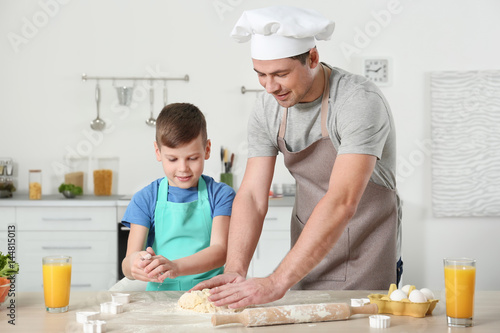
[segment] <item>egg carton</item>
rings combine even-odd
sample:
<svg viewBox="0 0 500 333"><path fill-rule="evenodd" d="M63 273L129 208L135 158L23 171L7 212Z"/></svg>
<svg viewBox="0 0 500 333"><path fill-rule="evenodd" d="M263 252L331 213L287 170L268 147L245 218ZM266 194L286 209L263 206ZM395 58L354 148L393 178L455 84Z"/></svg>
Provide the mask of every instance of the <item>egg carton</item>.
<svg viewBox="0 0 500 333"><path fill-rule="evenodd" d="M427 315L431 315L439 300L433 299L420 303L411 302L410 300L405 298L400 301L394 301L390 299L391 293L398 288L395 284L391 284L388 294L373 294L367 295L371 303L377 304L378 308L378 313L409 316L420 318L424 317ZM408 293L409 294L416 289L415 286L411 286Z"/></svg>

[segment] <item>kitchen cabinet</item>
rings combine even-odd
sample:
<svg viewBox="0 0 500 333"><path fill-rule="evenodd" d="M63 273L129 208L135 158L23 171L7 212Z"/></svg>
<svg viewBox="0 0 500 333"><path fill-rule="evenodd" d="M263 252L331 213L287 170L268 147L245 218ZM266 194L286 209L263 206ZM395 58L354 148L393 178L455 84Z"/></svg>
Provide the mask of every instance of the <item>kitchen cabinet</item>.
<svg viewBox="0 0 500 333"><path fill-rule="evenodd" d="M117 242L116 219L116 201L110 200L105 201L91 200L71 200L43 200L39 201L21 200L13 201L10 207L0 206L0 230L1 244L6 244L8 225L15 225L16 260L20 266L20 271L16 278L16 290L21 291L43 291L42 265L41 260L43 256L58 255L68 255L72 257L72 280L71 289L77 291L89 291L106 290L117 281Z"/></svg>
<svg viewBox="0 0 500 333"><path fill-rule="evenodd" d="M255 277L263 277L267 276L273 272L290 249L290 221L293 208L293 200L279 199L271 199L269 209L264 221L263 230L250 265L249 267L248 276ZM284 200L276 203L275 200Z"/></svg>
<svg viewBox="0 0 500 333"><path fill-rule="evenodd" d="M107 290L118 281L119 254L117 221L120 222L130 198L121 196L100 197L90 196L78 197L74 199L64 199L59 195L43 196L41 200L30 200L26 197L0 200L0 251L7 252L8 226L15 225L15 246L16 260L20 265L20 272L16 278L16 287L18 291L43 291L43 283L41 257L51 255L68 255L72 257L72 291L92 291ZM270 199L268 212L266 216L261 236L249 268L248 277L263 277L273 272L290 249L290 220L294 201L294 197L285 197L278 199Z"/></svg>

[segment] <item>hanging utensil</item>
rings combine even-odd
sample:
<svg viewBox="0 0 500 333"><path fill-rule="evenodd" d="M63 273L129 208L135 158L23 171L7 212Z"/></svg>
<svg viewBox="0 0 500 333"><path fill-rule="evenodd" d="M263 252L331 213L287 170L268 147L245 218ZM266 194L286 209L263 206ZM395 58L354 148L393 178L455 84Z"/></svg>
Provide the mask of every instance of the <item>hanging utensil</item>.
<svg viewBox="0 0 500 333"><path fill-rule="evenodd" d="M163 101L165 107L167 104L167 88L166 84L167 84L166 80L164 81L163 94Z"/></svg>
<svg viewBox="0 0 500 333"><path fill-rule="evenodd" d="M149 119L146 120L146 124L150 126L156 126L156 120L153 116L154 104L154 89L152 85L151 84L150 93L150 115Z"/></svg>
<svg viewBox="0 0 500 333"><path fill-rule="evenodd" d="M117 86L119 87L115 87L117 91L118 100L120 105L129 106L131 102L134 88L133 86Z"/></svg>
<svg viewBox="0 0 500 333"><path fill-rule="evenodd" d="M232 153L231 156L229 163L228 172L231 172L232 171L232 167L234 162L234 153Z"/></svg>
<svg viewBox="0 0 500 333"><path fill-rule="evenodd" d="M98 82L97 81L95 92L95 96L97 111L97 118L92 121L91 121L90 125L92 129L97 131L101 131L105 128L106 124L105 123L100 117L100 87Z"/></svg>
<svg viewBox="0 0 500 333"><path fill-rule="evenodd" d="M224 149L222 145L220 149L220 153L221 161L222 169L221 173L224 173L225 172L224 159Z"/></svg>

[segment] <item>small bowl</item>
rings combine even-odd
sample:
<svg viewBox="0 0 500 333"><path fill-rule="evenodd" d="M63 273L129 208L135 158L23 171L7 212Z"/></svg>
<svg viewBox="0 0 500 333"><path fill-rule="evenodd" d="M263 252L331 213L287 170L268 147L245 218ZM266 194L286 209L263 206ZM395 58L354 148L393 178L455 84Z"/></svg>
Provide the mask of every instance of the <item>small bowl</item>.
<svg viewBox="0 0 500 333"><path fill-rule="evenodd" d="M0 287L0 305L1 305L7 300L8 296L8 290L10 290L10 288L11 284L9 282L8 284L2 285Z"/></svg>
<svg viewBox="0 0 500 333"><path fill-rule="evenodd" d="M8 198L12 197L12 192L9 190L0 190L0 198Z"/></svg>
<svg viewBox="0 0 500 333"><path fill-rule="evenodd" d="M70 198L75 198L76 196L75 194L70 191L66 190L61 193L65 196L63 197Z"/></svg>

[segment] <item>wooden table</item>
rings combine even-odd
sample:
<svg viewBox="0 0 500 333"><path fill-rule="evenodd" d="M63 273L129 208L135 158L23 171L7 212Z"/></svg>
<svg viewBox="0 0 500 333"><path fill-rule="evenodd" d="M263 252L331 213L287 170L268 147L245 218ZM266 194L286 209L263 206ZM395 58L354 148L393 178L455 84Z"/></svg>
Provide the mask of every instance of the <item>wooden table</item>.
<svg viewBox="0 0 500 333"><path fill-rule="evenodd" d="M468 328L448 328L446 324L444 292L440 291L435 293L439 301L431 316L420 318L391 315L391 327L386 329L374 329L369 327L368 315L357 315L348 320L341 321L247 328L237 324L212 327L209 314L200 314L177 308L177 301L183 292L170 291L172 292L131 292L131 303L124 306L124 313L116 315L101 315L101 319L107 322L107 332L135 333L158 332L217 332L221 333L246 332L264 333L283 332L385 332L460 332L473 333L500 332L500 291L476 291L475 326ZM17 292L15 300L15 326L9 324L7 303L0 306L0 332L51 332L83 332L83 325L76 322L76 311L99 311L101 303L111 301L111 292L72 292L69 312L59 314L45 313L43 293ZM369 291L289 291L284 298L271 304L276 305L333 302L350 302L350 298L362 298L373 292Z"/></svg>

